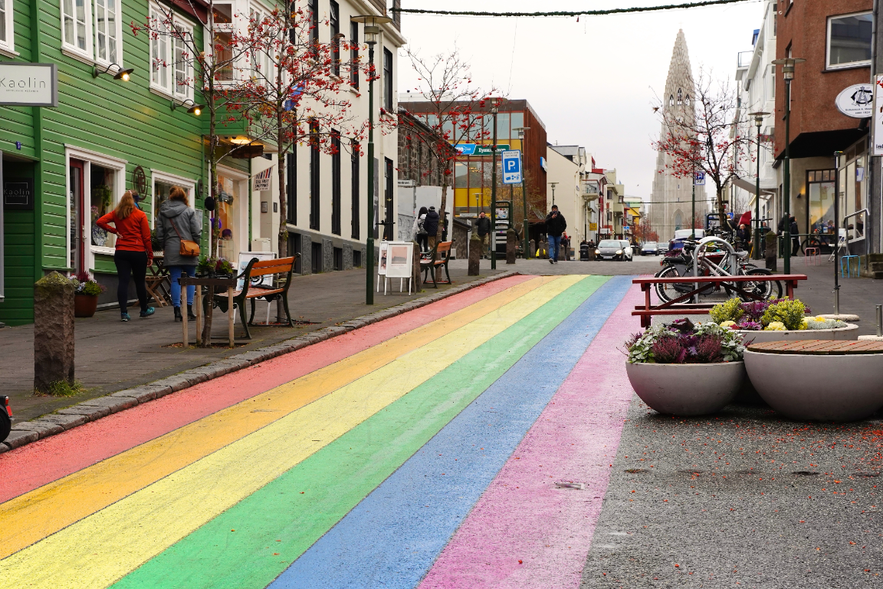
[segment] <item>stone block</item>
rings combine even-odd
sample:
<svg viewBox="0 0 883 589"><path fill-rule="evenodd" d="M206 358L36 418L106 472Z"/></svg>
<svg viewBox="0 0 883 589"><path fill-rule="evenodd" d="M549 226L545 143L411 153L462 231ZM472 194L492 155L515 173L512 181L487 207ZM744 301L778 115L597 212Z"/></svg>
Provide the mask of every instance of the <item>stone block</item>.
<svg viewBox="0 0 883 589"><path fill-rule="evenodd" d="M67 415L53 414L42 417L48 422L56 424L67 430L87 422L89 420L83 415Z"/></svg>
<svg viewBox="0 0 883 589"><path fill-rule="evenodd" d="M5 445L12 449L37 441L40 436L36 431L20 430L15 430L14 428L4 442Z"/></svg>
<svg viewBox="0 0 883 589"><path fill-rule="evenodd" d="M109 396L116 397L130 397L136 399L139 404L147 402L156 399L156 390L151 388L147 385L136 387L131 389L127 389L114 393Z"/></svg>
<svg viewBox="0 0 883 589"><path fill-rule="evenodd" d="M35 283L34 288L34 389L46 393L52 383L62 381L73 383L75 378L74 303L74 287L70 280L57 272L52 272Z"/></svg>
<svg viewBox="0 0 883 589"><path fill-rule="evenodd" d="M56 413L59 415L81 415L85 417L90 421L109 415L112 411L107 407L92 405L79 404L74 406L60 410Z"/></svg>

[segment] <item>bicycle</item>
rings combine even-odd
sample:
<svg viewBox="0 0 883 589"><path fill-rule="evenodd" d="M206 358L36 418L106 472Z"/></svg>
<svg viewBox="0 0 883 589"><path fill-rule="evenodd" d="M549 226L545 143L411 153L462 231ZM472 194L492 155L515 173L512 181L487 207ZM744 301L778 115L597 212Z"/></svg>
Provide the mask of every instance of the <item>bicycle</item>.
<svg viewBox="0 0 883 589"><path fill-rule="evenodd" d="M661 263L665 267L657 273L655 277L720 276L756 275L761 276L773 275L771 271L765 268L759 268L746 261L749 253L742 251L737 252L726 240L714 237L702 239L698 244L685 243L682 252L664 258ZM710 285L700 290L698 296L711 296L717 294L725 294L728 298L734 294L747 301L771 298L781 298L783 289L780 281L759 281L757 282L745 282L738 286L723 282L718 285ZM661 283L656 285L656 294L662 302L669 302L693 290L691 283Z"/></svg>

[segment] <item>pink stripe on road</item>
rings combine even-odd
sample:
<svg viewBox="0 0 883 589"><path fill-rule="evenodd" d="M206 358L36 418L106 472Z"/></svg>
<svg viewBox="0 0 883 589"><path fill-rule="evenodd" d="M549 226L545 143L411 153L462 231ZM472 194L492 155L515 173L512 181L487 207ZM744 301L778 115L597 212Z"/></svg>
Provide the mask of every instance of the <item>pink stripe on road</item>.
<svg viewBox="0 0 883 589"><path fill-rule="evenodd" d="M621 347L629 334L640 330L630 311L643 300L641 291L633 285L509 460L482 496L420 585L420 589L492 588L567 588L578 587L610 475L633 390L627 379ZM584 490L561 489L555 482L572 482L585 484Z"/></svg>
<svg viewBox="0 0 883 589"><path fill-rule="evenodd" d="M3 473L3 482L0 486L0 504L5 501L231 406L438 319L530 279L534 276L514 276L486 284L405 313L197 385L158 399L86 424L0 455L0 469ZM77 453L67 453L64 462L57 459L65 448L76 447ZM137 430L132 428L133 421L138 422Z"/></svg>

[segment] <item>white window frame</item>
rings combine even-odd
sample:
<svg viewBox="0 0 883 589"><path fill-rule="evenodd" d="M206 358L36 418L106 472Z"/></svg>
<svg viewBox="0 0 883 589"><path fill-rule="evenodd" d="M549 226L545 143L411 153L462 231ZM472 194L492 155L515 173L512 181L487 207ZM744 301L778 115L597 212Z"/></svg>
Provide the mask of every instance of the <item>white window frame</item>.
<svg viewBox="0 0 883 589"><path fill-rule="evenodd" d="M827 17L826 28L826 70L832 70L859 67L868 66L872 63L870 59L839 64L831 64L831 29L833 21L845 18L867 15L872 15L872 11L863 11L852 13ZM873 38L872 41L871 39L873 49Z"/></svg>
<svg viewBox="0 0 883 589"><path fill-rule="evenodd" d="M253 75L257 70L257 66L261 65L261 78L275 84L275 62L268 54L262 52L249 54L249 73ZM249 23L245 23L248 28L252 19L258 23L270 16L271 11L267 10L264 6L253 1L249 5Z"/></svg>
<svg viewBox="0 0 883 589"><path fill-rule="evenodd" d="M83 174L83 190L86 195L91 194L91 164L96 164L115 170L111 199L111 205L114 209L125 189L125 182L127 161L86 149L65 144L65 177L66 189L65 194L69 196L71 189L69 172L71 159L82 160L85 164ZM90 271L94 271L95 265L95 254L114 255L114 247L95 246L91 244L91 219L78 229L90 245L84 260ZM66 260L70 260L71 254L70 241L69 237L66 241ZM70 206L66 206L66 228L70 228ZM89 215L84 215L84 219L89 219Z"/></svg>
<svg viewBox="0 0 883 589"><path fill-rule="evenodd" d="M247 18L243 24L242 12L241 8L244 4L236 0L217 0L210 6L214 7L224 5L230 5L231 23L214 23L211 8L209 12L210 23L205 27L204 36L205 53L208 58L209 63L213 63L214 55L214 46L212 33L235 34L238 28L243 31L248 25ZM236 85L241 79L243 72L242 64L237 61L232 64L232 75L230 80L215 80L214 85L222 87ZM245 1L244 6L248 7L249 3Z"/></svg>
<svg viewBox="0 0 883 589"><path fill-rule="evenodd" d="M110 59L97 55L96 50L99 27L97 21L100 11L96 9L96 3L102 2L107 6L107 0L84 0L84 18L82 25L85 30L85 36L86 48L81 48L76 43L76 39L67 39L65 28L65 4L69 3L75 12L75 0L60 0L60 10L62 51L67 55L100 65L109 66L114 63L122 68L123 62L122 0L114 0L116 4L116 18L113 32L116 51L116 59ZM76 38L76 18L74 13L73 17L75 22L74 34Z"/></svg>
<svg viewBox="0 0 883 589"><path fill-rule="evenodd" d="M182 40L169 34L160 34L155 38L150 38L149 45L150 88L156 92L182 103L188 100L194 100L194 91L195 79L193 61L185 61L183 75L187 83L181 84L177 83L178 63L175 59L178 51L185 52L189 49ZM165 9L159 8L156 4L151 4L149 13L153 26L163 23L166 19ZM183 18L173 13L172 23L175 28L192 36L193 25ZM158 72L165 73L167 80L155 80L155 76ZM161 48L164 55L157 56L156 52ZM158 61L162 59L162 65L157 65Z"/></svg>
<svg viewBox="0 0 883 589"><path fill-rule="evenodd" d="M155 206L156 200L156 192L155 188L156 182L175 185L181 187L187 194L189 208L195 209L195 191L196 181L192 179L168 173L158 170L150 169L151 177L151 212L148 217L151 229L154 229L154 219L158 212Z"/></svg>
<svg viewBox="0 0 883 589"><path fill-rule="evenodd" d="M13 7L13 0L3 0L5 5L4 12L0 17L5 25L5 29L6 39L0 39L0 52L8 53L12 56L18 56L14 49L14 30Z"/></svg>

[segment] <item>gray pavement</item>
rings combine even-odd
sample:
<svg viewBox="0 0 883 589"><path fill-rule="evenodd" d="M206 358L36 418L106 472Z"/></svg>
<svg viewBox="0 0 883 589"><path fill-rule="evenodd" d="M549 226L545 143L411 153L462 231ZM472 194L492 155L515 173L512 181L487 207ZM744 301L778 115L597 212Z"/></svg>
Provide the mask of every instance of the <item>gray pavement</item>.
<svg viewBox="0 0 883 589"><path fill-rule="evenodd" d="M365 306L365 271L357 270L296 277L290 292L292 315L304 323L293 328L259 327L252 329L253 340L237 340L237 348L185 349L181 345L181 324L173 322L171 307L158 308L156 315L148 319L119 323L117 309L98 312L95 317L76 320L76 377L87 391L71 398L57 398L33 395L33 326L0 328L0 374L4 375L0 389L8 396L15 414L15 430L1 451L135 404L214 377L419 306L509 272L535 275L584 274L619 275L651 275L659 270L659 256L627 262L595 262L563 261L554 265L545 260L519 260L512 266L499 259L496 270L490 270L490 262L483 259L480 277L467 277L466 260L451 261L451 273L454 284L411 294L403 293L375 294L375 305ZM860 315L859 334L876 334L874 304L883 304L883 281L860 278L841 278L840 312ZM805 273L809 278L795 293L817 313L833 312L833 264L805 265L802 257L792 262L792 273ZM226 322L216 319L214 331L218 344L226 340ZM259 302L256 314L259 322L266 315L265 306ZM24 423L46 415L35 423ZM635 317L635 332L640 327Z"/></svg>

